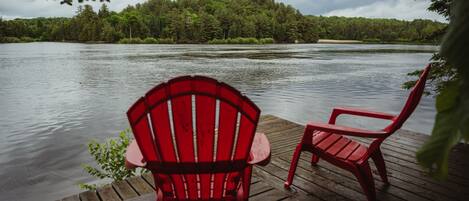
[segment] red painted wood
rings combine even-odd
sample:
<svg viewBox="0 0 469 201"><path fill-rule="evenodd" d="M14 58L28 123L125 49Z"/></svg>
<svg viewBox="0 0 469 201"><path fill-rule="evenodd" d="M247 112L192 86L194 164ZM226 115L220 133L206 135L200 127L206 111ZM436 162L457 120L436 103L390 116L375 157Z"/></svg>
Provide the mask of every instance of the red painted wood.
<svg viewBox="0 0 469 201"><path fill-rule="evenodd" d="M228 85L207 77L197 76L183 76L171 80L155 87L133 105L128 112L129 121L136 139L127 150L127 167L143 166L152 170L159 195L162 199L209 200L213 199L230 200L236 199L247 200L252 169L251 165L255 164L266 165L270 159L270 145L264 134L254 135L259 118L260 112L257 106L235 89ZM216 119L218 102L218 119Z"/></svg>
<svg viewBox="0 0 469 201"><path fill-rule="evenodd" d="M150 131L150 126L148 122L148 116L144 115L141 117L140 116L145 113L145 103L144 99L139 99L130 109L128 115L130 121L135 122L133 128L134 132L138 132L142 134L135 137L137 142L141 148L143 155L146 160L156 160L156 149L153 142L152 138L152 134ZM138 118L142 118L142 120L137 122Z"/></svg>
<svg viewBox="0 0 469 201"><path fill-rule="evenodd" d="M213 161L215 129L216 101L217 100L210 97L200 95L196 95L196 120L197 140L197 144L198 152L197 154L199 162L211 162ZM200 195L202 199L209 199L211 194L211 178L212 174L200 174ZM207 81L195 81L194 86L195 90L213 95L214 96L216 95L217 85L215 81L215 83Z"/></svg>
<svg viewBox="0 0 469 201"><path fill-rule="evenodd" d="M268 140L266 135L262 133L256 133L254 137L253 144L257 145L256 146L252 146L250 152L249 160L248 163L250 164L254 164L267 165L267 163L265 162L269 162L271 154L270 150L271 150L269 141ZM269 159L269 160L266 161L266 159ZM261 164L264 163L266 164Z"/></svg>
<svg viewBox="0 0 469 201"><path fill-rule="evenodd" d="M329 154L333 156L334 156L344 149L351 141L351 140L345 137L342 137L341 139L334 144L334 146L332 146L328 149L325 151Z"/></svg>
<svg viewBox="0 0 469 201"><path fill-rule="evenodd" d="M132 140L132 141L129 145L126 151L125 158L126 158L126 162L125 164L126 168L130 169L138 167L142 167L146 165L146 163L143 157L142 153L139 148L136 140Z"/></svg>
<svg viewBox="0 0 469 201"><path fill-rule="evenodd" d="M172 133L171 132L171 127L168 103L167 104L168 89L166 84L160 87L156 87L152 90L146 94L147 103L149 107L154 106L154 107L149 113L151 117L153 127L155 142L161 154L161 161L172 162L177 162L176 150L174 150ZM180 199L186 198L185 191L184 183L182 177L178 175L170 175L166 176L158 174L159 178L162 180L161 185L162 191L168 195L175 196ZM170 180L172 182L163 182L166 180ZM159 181L155 180L155 184ZM134 137L136 134L134 131Z"/></svg>
<svg viewBox="0 0 469 201"><path fill-rule="evenodd" d="M340 159L345 160L360 146L360 144L354 141L351 141L350 143L337 154L336 157Z"/></svg>
<svg viewBox="0 0 469 201"><path fill-rule="evenodd" d="M319 148L317 149L320 149L324 151L326 150L337 142L341 137L340 135L330 135L325 139L320 142L315 146Z"/></svg>
<svg viewBox="0 0 469 201"><path fill-rule="evenodd" d="M386 172L385 163L379 147L383 140L400 128L416 108L420 100L425 87L425 82L431 68L429 64L424 70L422 74L412 90L400 114L396 116L389 114L361 109L338 107L333 109L330 119L328 124L313 122L307 123L303 138L295 150L291 164L285 187L289 188L292 183L299 157L302 151L309 151L313 153L312 164L316 164L320 157L331 163L353 173L357 178L368 199L369 200L376 200L374 181L368 161L370 157L374 160L383 182L388 183ZM373 131L362 129L335 125L337 117L344 114L382 119L392 121L389 125L381 130ZM362 137L375 138L369 147L361 144L346 137L345 135Z"/></svg>
<svg viewBox="0 0 469 201"><path fill-rule="evenodd" d="M352 161L356 161L362 158L363 158L363 157L367 152L368 151L367 147L360 145L347 159L347 160Z"/></svg>
<svg viewBox="0 0 469 201"><path fill-rule="evenodd" d="M324 132L317 132L313 134L314 137L312 138L312 142L315 146L316 145L320 143L324 140L328 138L331 134L332 133Z"/></svg>
<svg viewBox="0 0 469 201"><path fill-rule="evenodd" d="M191 79L187 79L183 77L178 79L174 79L168 82L169 94L171 98L171 108L175 139L179 158L179 162L194 163L195 159L193 138L192 105L192 96L188 95L178 96L181 94L190 93L192 89ZM186 198L191 199L197 199L198 195L197 180L196 175L188 174L183 176L185 185L183 189L177 188L178 192L177 193L183 195L187 190Z"/></svg>
<svg viewBox="0 0 469 201"><path fill-rule="evenodd" d="M219 108L219 117L218 140L216 161L224 161L231 160L232 151L235 135L237 120L237 112L236 108L224 101L221 101ZM215 177L213 195L214 193L214 197L222 197L224 187L225 183L225 179L227 179L227 174L216 174ZM220 89L220 96L225 98L234 103L240 103L239 97L241 96L235 94L228 88L224 87ZM232 190L231 188L226 190Z"/></svg>

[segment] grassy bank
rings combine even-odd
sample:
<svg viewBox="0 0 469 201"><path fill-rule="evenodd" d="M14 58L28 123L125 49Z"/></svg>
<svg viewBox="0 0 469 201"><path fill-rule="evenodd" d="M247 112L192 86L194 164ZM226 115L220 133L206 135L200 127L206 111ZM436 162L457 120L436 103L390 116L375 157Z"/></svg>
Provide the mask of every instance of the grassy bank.
<svg viewBox="0 0 469 201"><path fill-rule="evenodd" d="M416 41L412 41L403 39L399 39L394 41L383 41L379 39L374 39L354 40L345 40L327 39L319 39L317 43L328 44L395 44L414 45L437 45L437 44L429 42Z"/></svg>
<svg viewBox="0 0 469 201"><path fill-rule="evenodd" d="M327 44L393 44L416 45L436 45L436 44L427 42L415 41L411 41L402 39L394 41L382 41L378 39L351 40L322 39L319 39L316 43ZM87 44L152 44L188 44L186 43L176 43L173 39L169 38L157 38L149 37L142 39L138 37L133 38L123 38L116 42L98 41L88 41L83 43ZM205 43L194 43L197 44L273 44L278 43L272 38L263 38L259 39L255 38L247 38L237 37L239 38L218 39L214 39L209 41ZM17 43L40 42L55 42L57 41L40 40L42 39L27 37L0 37L0 43ZM74 41L60 41L63 42L82 43L84 42ZM300 40L299 43L303 43Z"/></svg>
<svg viewBox="0 0 469 201"><path fill-rule="evenodd" d="M276 41L272 38L263 38L259 39L255 38L243 38L239 37L237 38L220 39L216 39L208 41L208 44L274 44L275 42Z"/></svg>
<svg viewBox="0 0 469 201"><path fill-rule="evenodd" d="M19 37L21 38L15 37L0 37L0 43L20 43L35 42L40 41L39 39L35 39L30 37Z"/></svg>
<svg viewBox="0 0 469 201"><path fill-rule="evenodd" d="M245 38L237 37L239 38L219 39L214 39L207 42L207 44L271 44L275 43L274 39L270 38L263 38L259 39L255 38ZM138 38L124 38L118 41L117 43L122 44L173 44L176 42L172 39L163 39L165 38L160 39L149 37L143 39L136 37Z"/></svg>

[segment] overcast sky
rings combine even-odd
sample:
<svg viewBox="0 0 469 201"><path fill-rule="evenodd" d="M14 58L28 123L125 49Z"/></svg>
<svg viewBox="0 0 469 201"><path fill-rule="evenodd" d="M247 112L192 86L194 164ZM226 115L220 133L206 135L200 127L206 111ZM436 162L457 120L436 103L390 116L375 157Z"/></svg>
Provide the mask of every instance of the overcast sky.
<svg viewBox="0 0 469 201"><path fill-rule="evenodd" d="M420 18L442 21L446 20L434 12L430 12L426 9L430 3L430 0L276 0L289 4L298 9L304 14L332 16L357 16L377 18L393 18L409 20ZM75 14L78 3L76 3L72 6L64 5L60 5L60 0L0 0L0 15L5 19L21 18L61 16L71 17ZM129 4L133 5L137 3L145 2L147 0L112 0L108 5L112 11L120 11ZM97 11L102 3L89 1Z"/></svg>

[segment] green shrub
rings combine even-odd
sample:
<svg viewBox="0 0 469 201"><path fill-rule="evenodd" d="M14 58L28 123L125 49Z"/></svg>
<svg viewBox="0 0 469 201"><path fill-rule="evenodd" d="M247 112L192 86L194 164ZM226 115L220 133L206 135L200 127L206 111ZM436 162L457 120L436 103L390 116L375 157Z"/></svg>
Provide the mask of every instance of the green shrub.
<svg viewBox="0 0 469 201"><path fill-rule="evenodd" d="M259 43L262 44L271 44L275 43L275 40L272 38L263 38L259 40Z"/></svg>
<svg viewBox="0 0 469 201"><path fill-rule="evenodd" d="M412 41L409 40L411 39L400 38L396 39L396 42L404 43L408 43Z"/></svg>
<svg viewBox="0 0 469 201"><path fill-rule="evenodd" d="M99 143L94 140L90 141L88 145L88 151L93 157L99 167L94 167L88 164L84 164L82 165L85 171L91 175L100 179L110 178L114 181L120 181L138 174L145 172L147 170L141 169L135 169L129 170L125 168L125 154L127 146L130 144L130 130L126 129L120 133L118 139L109 139L103 143ZM96 184L92 185L88 184L79 184L80 188L88 190L95 190L97 186Z"/></svg>
<svg viewBox="0 0 469 201"><path fill-rule="evenodd" d="M174 44L174 40L171 38L162 38L158 40L159 42L159 44Z"/></svg>
<svg viewBox="0 0 469 201"><path fill-rule="evenodd" d="M373 43L379 43L382 41L380 39L376 38L367 38L362 40L364 41L362 42Z"/></svg>
<svg viewBox="0 0 469 201"><path fill-rule="evenodd" d="M227 44L227 40L221 39L215 39L208 41L208 44Z"/></svg>
<svg viewBox="0 0 469 201"><path fill-rule="evenodd" d="M143 43L142 39L141 39L137 37L138 38L126 38L120 39L118 43L123 44L141 44Z"/></svg>
<svg viewBox="0 0 469 201"><path fill-rule="evenodd" d="M274 39L272 38L263 38L258 40L258 39L250 37L251 38L247 38L237 37L238 38L219 39L215 39L208 41L208 44L271 44L275 43Z"/></svg>
<svg viewBox="0 0 469 201"><path fill-rule="evenodd" d="M22 37L20 38L21 42L35 42L35 39L34 39L30 37Z"/></svg>
<svg viewBox="0 0 469 201"><path fill-rule="evenodd" d="M129 41L133 44L142 44L143 42L143 40L137 37L138 38L133 38Z"/></svg>
<svg viewBox="0 0 469 201"><path fill-rule="evenodd" d="M249 37L251 38L241 38L241 44L259 44L259 41L255 38Z"/></svg>
<svg viewBox="0 0 469 201"><path fill-rule="evenodd" d="M21 41L19 38L15 37L1 37L0 39L0 43L20 43Z"/></svg>
<svg viewBox="0 0 469 201"><path fill-rule="evenodd" d="M227 39L227 43L230 44L259 44L259 41L255 38L246 38L238 37L236 38L231 38Z"/></svg>
<svg viewBox="0 0 469 201"><path fill-rule="evenodd" d="M238 37L239 38L231 38L227 39L227 44L241 44L242 39Z"/></svg>
<svg viewBox="0 0 469 201"><path fill-rule="evenodd" d="M130 39L128 38L123 38L119 40L118 43L121 44L129 44L130 43Z"/></svg>
<svg viewBox="0 0 469 201"><path fill-rule="evenodd" d="M157 44L160 42L158 40L152 37L148 37L144 39L143 42L143 43L148 44Z"/></svg>

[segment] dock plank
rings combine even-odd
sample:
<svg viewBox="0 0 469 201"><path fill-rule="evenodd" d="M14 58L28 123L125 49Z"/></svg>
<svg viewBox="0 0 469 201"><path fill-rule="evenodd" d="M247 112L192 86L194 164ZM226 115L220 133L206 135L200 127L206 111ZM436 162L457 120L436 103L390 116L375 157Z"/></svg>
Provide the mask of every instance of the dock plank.
<svg viewBox="0 0 469 201"><path fill-rule="evenodd" d="M139 195L141 195L154 192L153 188L141 177L132 177L127 180L132 187L136 190Z"/></svg>
<svg viewBox="0 0 469 201"><path fill-rule="evenodd" d="M101 200L110 201L120 201L121 199L117 193L110 184L106 184L106 185L97 188L97 190L98 194L101 199Z"/></svg>
<svg viewBox="0 0 469 201"><path fill-rule="evenodd" d="M61 201L80 201L80 199L78 195L73 195L62 199Z"/></svg>
<svg viewBox="0 0 469 201"><path fill-rule="evenodd" d="M124 180L125 181L117 181L112 183L112 185L115 190L122 199L125 200L132 198L139 196L138 195L128 183Z"/></svg>
<svg viewBox="0 0 469 201"><path fill-rule="evenodd" d="M273 189L273 187L272 187L267 184L263 182L258 182L256 183L251 185L250 188L250 197L257 195L262 193Z"/></svg>
<svg viewBox="0 0 469 201"><path fill-rule="evenodd" d="M255 195L257 196L250 197L250 199L248 200L254 201L258 201L273 200L271 201L278 200L282 200L286 198L288 198L288 196L283 193L282 192L275 189L273 189L271 190L261 194Z"/></svg>
<svg viewBox="0 0 469 201"><path fill-rule="evenodd" d="M81 201L100 201L100 200L96 192L94 191L86 191L81 193L80 192L79 197Z"/></svg>

